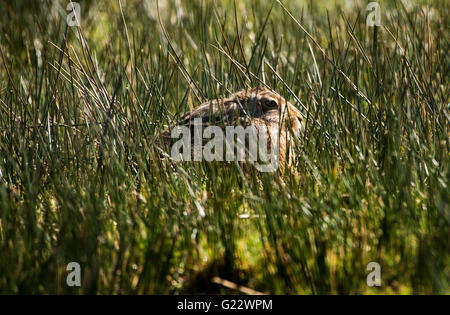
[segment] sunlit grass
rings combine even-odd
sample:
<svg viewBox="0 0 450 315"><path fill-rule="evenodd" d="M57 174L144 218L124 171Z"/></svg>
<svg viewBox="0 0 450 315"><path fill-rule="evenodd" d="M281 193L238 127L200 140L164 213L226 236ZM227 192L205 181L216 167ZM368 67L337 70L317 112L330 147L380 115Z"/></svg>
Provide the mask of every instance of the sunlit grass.
<svg viewBox="0 0 450 315"><path fill-rule="evenodd" d="M65 1L15 1L1 6L0 20L0 293L136 293L167 294L190 293L241 293L210 282L216 276L257 291L274 294L401 293L449 293L450 233L449 185L448 8L445 1L380 1L383 27L367 27L365 2L291 1L234 1L160 1L160 16L154 1L121 1L81 1L81 28L66 27ZM306 130L297 144L297 161L285 174L260 174L251 169L244 172L234 163L173 163L158 152L158 133L200 102L248 87L266 84L297 106L305 116ZM83 283L79 289L66 286L66 265L72 261L81 263ZM373 260L382 266L382 287L370 289L366 284L366 265Z"/></svg>

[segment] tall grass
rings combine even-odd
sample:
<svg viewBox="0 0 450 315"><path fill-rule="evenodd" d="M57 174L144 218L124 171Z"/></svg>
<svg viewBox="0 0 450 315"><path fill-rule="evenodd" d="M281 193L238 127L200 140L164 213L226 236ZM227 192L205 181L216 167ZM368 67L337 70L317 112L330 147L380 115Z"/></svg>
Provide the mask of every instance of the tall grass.
<svg viewBox="0 0 450 315"><path fill-rule="evenodd" d="M449 293L450 264L449 153L449 117L448 80L449 69L448 8L447 1L380 1L383 27L367 27L365 2L293 1L159 1L159 16L155 1L81 1L81 27L66 26L66 1L16 1L0 4L0 293L166 293L241 293L210 282L214 276L263 292L276 294L331 293ZM173 163L158 152L158 133L200 102L251 86L268 85L296 105L305 116L306 130L297 144L298 159L283 175L242 171L237 163ZM366 265L372 261L381 263L382 286L371 288L366 285ZM66 286L66 265L73 260L81 264L82 287Z"/></svg>

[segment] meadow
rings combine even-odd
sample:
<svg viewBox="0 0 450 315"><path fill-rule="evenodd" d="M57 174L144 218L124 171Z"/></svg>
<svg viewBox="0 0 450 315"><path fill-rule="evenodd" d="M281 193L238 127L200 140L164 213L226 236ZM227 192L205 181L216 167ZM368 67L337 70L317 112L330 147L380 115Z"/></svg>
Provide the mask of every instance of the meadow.
<svg viewBox="0 0 450 315"><path fill-rule="evenodd" d="M17 1L1 1L0 12L0 294L242 294L250 292L282 294L450 294L449 95L449 1L380 1L380 27L367 24L367 1L233 0L158 1L152 0L80 1L80 26L67 25L67 0ZM266 85L290 101L304 114L306 130L296 144L297 159L285 172L261 173L253 169L243 171L238 163L198 162L175 163L158 151L159 132L202 102L258 85ZM80 263L82 279L80 287L66 285L68 262ZM368 287L366 266L372 261L381 265L381 286Z"/></svg>

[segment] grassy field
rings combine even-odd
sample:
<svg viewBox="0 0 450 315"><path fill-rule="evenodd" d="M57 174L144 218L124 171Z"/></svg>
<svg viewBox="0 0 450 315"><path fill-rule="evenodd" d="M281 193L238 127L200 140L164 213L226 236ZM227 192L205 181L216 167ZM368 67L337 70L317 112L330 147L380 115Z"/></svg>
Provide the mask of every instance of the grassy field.
<svg viewBox="0 0 450 315"><path fill-rule="evenodd" d="M366 1L208 1L159 1L159 13L154 0L81 1L81 27L69 27L66 22L68 1L2 1L0 12L0 293L134 294L243 293L211 281L215 277L262 292L276 294L409 294L450 293L449 122L449 1L380 1L381 27L367 26ZM201 102L245 88L266 84L289 100L304 114L307 129L296 144L297 160L285 173L243 172L236 163L173 163L156 150L159 132ZM79 262L82 273L81 287L66 286L67 263ZM381 287L369 287L366 283L368 262L381 264Z"/></svg>

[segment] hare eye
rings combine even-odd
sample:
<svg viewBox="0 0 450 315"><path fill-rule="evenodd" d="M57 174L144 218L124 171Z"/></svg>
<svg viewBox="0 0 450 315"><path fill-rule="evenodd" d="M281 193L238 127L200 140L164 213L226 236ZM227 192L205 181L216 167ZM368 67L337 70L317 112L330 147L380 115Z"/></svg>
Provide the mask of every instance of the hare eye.
<svg viewBox="0 0 450 315"><path fill-rule="evenodd" d="M265 102L265 106L268 110L269 109L277 108L278 106L277 102L273 100L268 100L270 101Z"/></svg>

